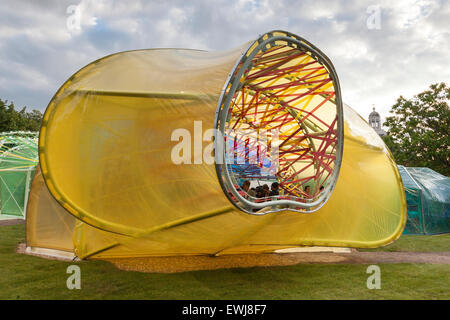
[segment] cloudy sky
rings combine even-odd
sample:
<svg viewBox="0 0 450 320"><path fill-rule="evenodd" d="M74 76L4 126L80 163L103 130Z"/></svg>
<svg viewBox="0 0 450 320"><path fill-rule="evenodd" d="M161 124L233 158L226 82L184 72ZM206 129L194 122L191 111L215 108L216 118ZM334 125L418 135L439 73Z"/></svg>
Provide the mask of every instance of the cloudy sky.
<svg viewBox="0 0 450 320"><path fill-rule="evenodd" d="M0 98L15 102L16 107L44 110L52 96L62 83L81 67L103 56L120 51L145 48L174 47L213 50L231 49L274 29L283 29L299 35L316 45L331 58L339 75L344 101L366 118L374 105L384 118L399 95L409 97L426 89L433 82L450 82L450 1L438 0L403 0L391 1L335 0L331 1L311 0L223 0L161 1L157 0L141 1L83 0L55 1L45 0L35 1L1 0L0 5Z"/></svg>

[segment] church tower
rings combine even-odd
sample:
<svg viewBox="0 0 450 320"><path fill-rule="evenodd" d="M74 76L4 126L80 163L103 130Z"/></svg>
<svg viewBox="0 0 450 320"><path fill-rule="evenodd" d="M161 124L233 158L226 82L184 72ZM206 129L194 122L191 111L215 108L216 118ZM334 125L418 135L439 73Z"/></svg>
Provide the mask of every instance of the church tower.
<svg viewBox="0 0 450 320"><path fill-rule="evenodd" d="M382 129L381 124L381 118L378 112L375 111L375 107L373 107L373 111L370 113L369 118L369 123L372 127L376 131L378 135L383 136L387 135L386 134L386 132Z"/></svg>

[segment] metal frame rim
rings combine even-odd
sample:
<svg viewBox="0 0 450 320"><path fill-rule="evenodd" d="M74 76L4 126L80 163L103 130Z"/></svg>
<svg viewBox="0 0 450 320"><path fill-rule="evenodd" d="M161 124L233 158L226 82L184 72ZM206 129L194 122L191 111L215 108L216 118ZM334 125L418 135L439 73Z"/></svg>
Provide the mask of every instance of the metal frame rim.
<svg viewBox="0 0 450 320"><path fill-rule="evenodd" d="M215 131L214 136L215 167L217 176L222 189L227 197L233 205L243 212L254 215L263 215L275 212L284 211L291 211L303 213L312 213L320 209L329 199L336 185L342 161L344 136L343 127L343 106L338 76L330 59L312 44L305 40L291 33L279 30L275 30L264 34L250 44L237 60L226 81L220 95L217 106L214 122ZM222 146L220 154L216 153L218 141L217 128L223 136L226 119L230 105L231 99L236 91L243 72L250 64L252 58L259 52L265 49L268 44L274 45L275 41L285 41L289 44L296 44L296 49L303 49L307 52L319 63L325 66L333 82L336 94L337 128L337 134L338 138L336 152L336 162L334 171L332 175L331 183L324 194L316 200L309 203L302 203L290 200L273 200L269 202L261 203L257 203L251 202L244 198L238 193L231 180L228 170L225 157L225 150ZM244 204L251 209L259 209L281 205L288 205L288 208L269 210L263 213L256 213L241 207L228 195L228 190L237 198L239 202ZM308 211L301 211L289 206L301 207L305 209L313 208ZM273 33L280 33L285 35L274 36ZM231 86L227 95L226 92L231 83ZM251 50L255 43L259 44ZM241 62L243 65L237 70ZM225 184L222 179L224 176ZM263 39L266 35L267 39Z"/></svg>

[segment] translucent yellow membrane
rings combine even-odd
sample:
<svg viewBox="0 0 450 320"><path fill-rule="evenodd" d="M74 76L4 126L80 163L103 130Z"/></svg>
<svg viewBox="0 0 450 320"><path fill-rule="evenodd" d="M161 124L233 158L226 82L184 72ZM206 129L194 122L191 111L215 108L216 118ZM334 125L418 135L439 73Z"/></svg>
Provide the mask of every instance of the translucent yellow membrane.
<svg viewBox="0 0 450 320"><path fill-rule="evenodd" d="M262 168L264 156L277 164L272 174L277 180L283 193L277 199L289 199L298 201L297 209L302 210L302 203L316 201L321 195L326 196L320 190L321 186L330 188L335 182L334 170L339 169L340 153L339 143L343 143L338 133L338 108L336 104L337 94L334 88L334 82L326 66L318 61L308 50L284 45L270 47L270 50L258 52L253 59L251 66L241 77L242 86L234 94L230 107L231 116L226 125L226 137L234 145L227 156L234 163L239 159L244 164L238 164L245 175L246 168L255 168L254 164ZM271 151L274 147L278 150L276 160L271 159ZM261 143L261 135L268 135L267 144ZM242 173L233 173L233 180L239 180ZM312 191L310 195L303 190L308 185ZM252 172L246 176L254 177L256 173ZM255 202L259 199L248 198Z"/></svg>
<svg viewBox="0 0 450 320"><path fill-rule="evenodd" d="M200 136L213 127L217 104L232 69L250 44L236 50L220 53L178 49L144 50L119 53L99 60L82 69L66 82L53 98L46 111L39 141L42 176L37 174L32 186L28 208L27 239L29 245L74 251L80 258L127 257L150 255L225 254L231 253L272 251L280 248L307 245L374 247L389 243L401 235L406 215L406 206L400 178L394 162L382 141L364 120L348 107L344 107L344 147L340 173L333 193L323 207L315 212L307 214L290 211L282 211L261 216L250 215L236 208L226 196L219 182L214 163L193 163L199 157L198 150L194 150L194 121L202 121ZM191 164L175 164L172 160L172 150L180 141L171 141L175 129L187 129L191 135ZM203 148L207 147L211 141L203 141ZM323 118L330 116L324 111Z"/></svg>
<svg viewBox="0 0 450 320"><path fill-rule="evenodd" d="M46 113L40 143L46 150L41 155L42 168L51 192L74 215L104 230L130 235L145 233L147 229L175 220L195 215L210 214L219 209L232 207L222 192L217 181L214 165L192 164L176 165L171 158L173 149L179 142L170 140L175 129L186 129L193 135L187 143L194 144L194 121L201 121L204 130L212 127L218 97L228 71L232 67L236 53L226 55L218 54L210 55L202 51L184 50L145 50L118 54L87 67L92 72L82 71L83 75L69 82L66 89L56 96ZM166 74L171 70L178 75L173 79ZM195 156L192 151L192 163Z"/></svg>
<svg viewBox="0 0 450 320"><path fill-rule="evenodd" d="M76 220L73 216L68 213L50 194L45 184L39 165L35 173L29 196L27 209L26 230L26 237L27 245L33 247L38 247L66 251L72 252L74 248L72 237Z"/></svg>

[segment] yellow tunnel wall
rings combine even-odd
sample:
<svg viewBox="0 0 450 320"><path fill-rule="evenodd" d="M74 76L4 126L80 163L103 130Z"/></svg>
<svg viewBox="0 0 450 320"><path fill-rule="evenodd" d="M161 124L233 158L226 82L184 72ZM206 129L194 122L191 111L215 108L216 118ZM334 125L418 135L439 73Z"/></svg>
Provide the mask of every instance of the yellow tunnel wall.
<svg viewBox="0 0 450 320"><path fill-rule="evenodd" d="M121 53L101 59L78 72L58 91L46 111L40 137L40 161L46 185L38 174L32 186L28 208L27 239L32 246L71 249L67 239L71 229L72 248L78 256L98 258L152 255L217 254L270 251L286 247L312 245L357 247L374 247L388 244L401 235L406 217L406 205L400 177L396 165L383 143L370 126L349 107L344 105L344 150L340 174L334 191L327 203L319 211L308 214L286 211L261 216L249 215L235 208L225 196L217 180L214 164L175 165L171 160L171 150L179 141L170 141L174 129L183 128L193 133L193 121L202 121L204 131L212 127L220 92L230 71L242 52L243 48L223 53L213 53L191 50L144 50ZM69 222L64 232L57 231L65 225L52 220L63 216L62 211ZM53 200L52 205L40 205L43 199Z"/></svg>

